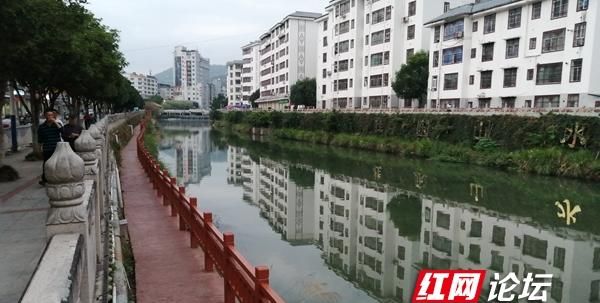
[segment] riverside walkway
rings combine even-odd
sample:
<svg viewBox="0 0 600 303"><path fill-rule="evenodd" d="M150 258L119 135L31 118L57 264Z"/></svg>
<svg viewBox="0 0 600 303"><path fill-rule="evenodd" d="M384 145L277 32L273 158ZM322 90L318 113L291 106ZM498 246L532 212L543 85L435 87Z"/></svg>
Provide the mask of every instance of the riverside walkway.
<svg viewBox="0 0 600 303"><path fill-rule="evenodd" d="M177 218L169 215L169 208L163 206L138 159L136 142L133 138L122 151L122 159L121 180L125 204L125 212L135 260L137 302L143 303L178 302L224 302L224 282L218 273L204 271L204 253L200 248L191 249L188 232L180 231L177 224ZM134 138L138 136L140 130L138 126L135 131Z"/></svg>

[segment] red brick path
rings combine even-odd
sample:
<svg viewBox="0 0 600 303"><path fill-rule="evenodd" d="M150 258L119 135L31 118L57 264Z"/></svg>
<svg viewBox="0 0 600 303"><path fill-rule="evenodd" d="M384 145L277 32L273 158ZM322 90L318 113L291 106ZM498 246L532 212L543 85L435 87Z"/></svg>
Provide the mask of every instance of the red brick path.
<svg viewBox="0 0 600 303"><path fill-rule="evenodd" d="M125 211L135 259L137 291L137 302L141 303L184 302L223 302L223 281L217 273L209 273L204 271L203 260L203 253L201 249L190 249L188 232L179 231L176 219L169 216L168 208L162 206L146 176L137 158L136 140L132 139L122 152L122 159L121 180L124 193ZM138 127L136 134L140 131Z"/></svg>

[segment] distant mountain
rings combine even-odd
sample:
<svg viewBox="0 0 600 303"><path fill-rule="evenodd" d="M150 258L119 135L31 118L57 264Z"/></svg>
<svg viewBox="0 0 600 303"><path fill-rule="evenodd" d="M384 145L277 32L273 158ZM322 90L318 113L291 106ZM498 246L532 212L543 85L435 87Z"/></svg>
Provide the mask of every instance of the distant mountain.
<svg viewBox="0 0 600 303"><path fill-rule="evenodd" d="M153 76L157 77L156 78L158 82L158 83L163 84L173 85L174 83L174 78L173 80L174 75L173 72L173 68L168 68L168 69Z"/></svg>
<svg viewBox="0 0 600 303"><path fill-rule="evenodd" d="M159 73L154 75L157 79L158 83L163 84L174 85L174 79L173 68L169 68ZM210 65L210 79L219 78L221 77L226 78L227 70L226 65Z"/></svg>

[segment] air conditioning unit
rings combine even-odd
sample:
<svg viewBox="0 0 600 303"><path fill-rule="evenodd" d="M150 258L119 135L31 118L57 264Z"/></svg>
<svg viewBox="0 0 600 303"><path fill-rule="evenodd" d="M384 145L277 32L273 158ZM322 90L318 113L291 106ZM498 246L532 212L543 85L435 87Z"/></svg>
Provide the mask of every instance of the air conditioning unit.
<svg viewBox="0 0 600 303"><path fill-rule="evenodd" d="M455 37L456 39L460 39L464 37L464 32L457 32L456 34L455 32Z"/></svg>
<svg viewBox="0 0 600 303"><path fill-rule="evenodd" d="M403 23L408 23L410 19L408 18L410 17L406 16L402 18Z"/></svg>
<svg viewBox="0 0 600 303"><path fill-rule="evenodd" d="M332 76L332 71L327 71L327 76Z"/></svg>

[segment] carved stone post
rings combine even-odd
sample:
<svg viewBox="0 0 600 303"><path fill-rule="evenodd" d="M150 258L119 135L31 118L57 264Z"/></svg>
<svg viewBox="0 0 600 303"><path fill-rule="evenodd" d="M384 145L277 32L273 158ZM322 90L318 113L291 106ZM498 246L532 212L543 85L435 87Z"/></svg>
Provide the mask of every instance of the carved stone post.
<svg viewBox="0 0 600 303"><path fill-rule="evenodd" d="M104 213L104 208L105 186L106 182L105 175L105 169L106 161L104 149L104 137L96 123L89 128L89 133L94 139L96 143L96 157L98 160L98 167L99 169L98 174L100 175L99 182L97 186L98 193L100 197L100 202L99 207L101 217Z"/></svg>
<svg viewBox="0 0 600 303"><path fill-rule="evenodd" d="M83 130L80 136L75 142L75 149L77 150L77 154L84 160L85 168L85 174L84 179L93 181L98 189L102 178L99 173L99 168L96 150L96 141L90 134L89 130ZM101 244L101 212L102 196L101 191L97 191L95 196L93 208L94 208L94 220L91 221L90 224L95 232L96 246L96 262L100 263L100 259L103 254L102 251L103 246Z"/></svg>
<svg viewBox="0 0 600 303"><path fill-rule="evenodd" d="M82 303L93 302L96 267L96 249L95 232L90 224L94 217L94 209L91 204L94 198L94 181L84 181L85 166L84 160L75 154L67 142L59 142L53 155L45 164L45 174L48 181L46 189L49 200L50 207L47 218L47 233L49 238L58 234L81 234L84 239L84 249L82 253L83 266L82 285Z"/></svg>

